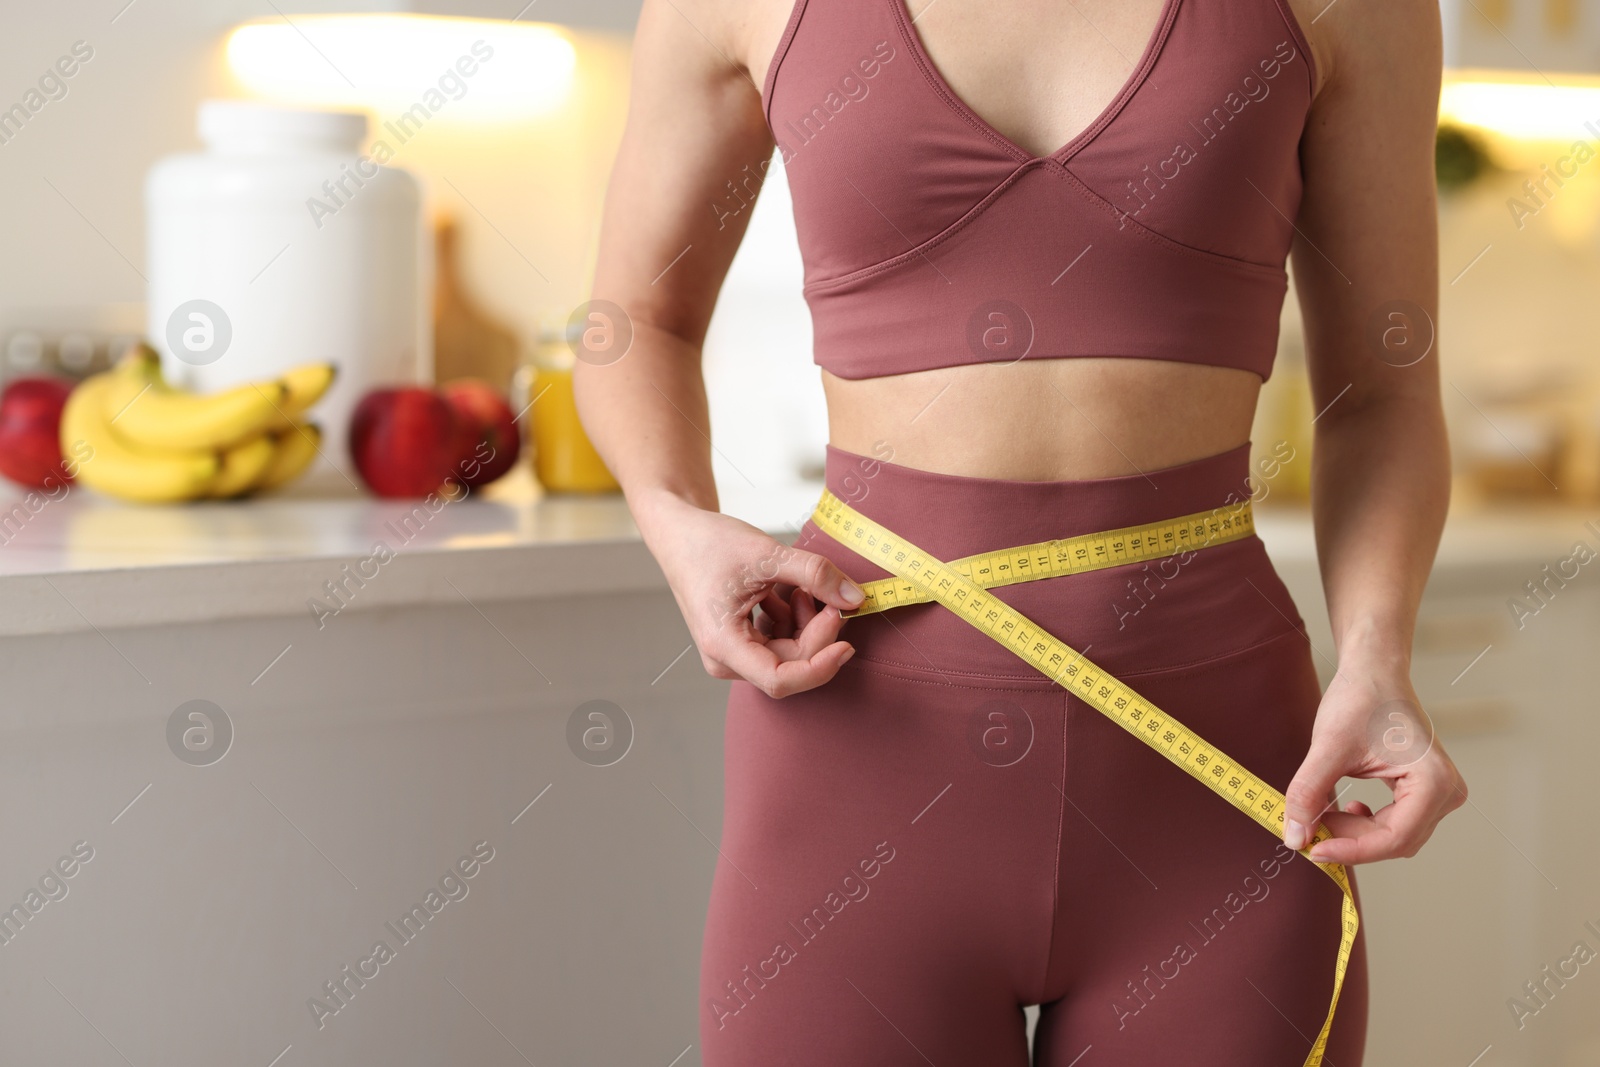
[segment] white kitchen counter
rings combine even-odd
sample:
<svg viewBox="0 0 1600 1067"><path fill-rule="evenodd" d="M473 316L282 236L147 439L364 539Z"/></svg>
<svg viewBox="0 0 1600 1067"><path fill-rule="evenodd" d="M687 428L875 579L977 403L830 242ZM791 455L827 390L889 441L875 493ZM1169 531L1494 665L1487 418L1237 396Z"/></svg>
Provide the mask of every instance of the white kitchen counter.
<svg viewBox="0 0 1600 1067"><path fill-rule="evenodd" d="M438 603L512 600L662 588L665 580L647 552L620 495L572 496L543 494L524 468L489 489L431 514L418 502L377 500L357 493L340 479L245 503L207 503L160 507L128 505L78 489L30 514L22 508L0 532L0 636L310 613L307 601L381 543L396 554L348 598L348 610ZM1545 564L1564 559L1580 537L1599 549L1600 508L1592 515L1571 507L1495 508L1466 504L1451 519L1434 572L1435 590L1504 570L1509 596ZM785 540L793 537L817 498L819 483L799 483L759 491L725 486L723 508ZM1315 552L1308 515L1300 507L1265 505L1258 510L1258 529L1280 569L1314 568ZM2 482L8 504L23 499L18 488Z"/></svg>

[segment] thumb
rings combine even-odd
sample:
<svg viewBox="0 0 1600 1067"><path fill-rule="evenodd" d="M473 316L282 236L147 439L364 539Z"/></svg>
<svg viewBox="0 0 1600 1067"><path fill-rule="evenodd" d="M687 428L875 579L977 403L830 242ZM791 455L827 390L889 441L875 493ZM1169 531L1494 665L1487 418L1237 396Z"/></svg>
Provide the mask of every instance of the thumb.
<svg viewBox="0 0 1600 1067"><path fill-rule="evenodd" d="M1308 753L1286 792L1287 808L1284 840L1287 846L1298 851L1308 844L1317 823L1328 807L1329 800L1344 769L1335 746L1319 742L1314 738Z"/></svg>
<svg viewBox="0 0 1600 1067"><path fill-rule="evenodd" d="M776 571L777 579L803 590L826 603L842 609L856 608L864 601L864 594L840 569L824 556L792 548L780 555Z"/></svg>

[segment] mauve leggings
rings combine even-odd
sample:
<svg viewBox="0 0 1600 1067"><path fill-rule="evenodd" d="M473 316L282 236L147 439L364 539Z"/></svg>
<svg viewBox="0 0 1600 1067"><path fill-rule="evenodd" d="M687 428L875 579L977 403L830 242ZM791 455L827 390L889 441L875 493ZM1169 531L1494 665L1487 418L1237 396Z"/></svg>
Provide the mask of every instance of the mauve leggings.
<svg viewBox="0 0 1600 1067"><path fill-rule="evenodd" d="M828 685L776 701L738 680L727 705L725 819L702 953L700 993L703 1062L709 1067L1018 1067L1028 1063L1023 1005L1041 1004L1034 1063L1048 1067L1300 1067L1328 1009L1340 929L1340 890L1323 873L1167 761L943 607L927 603L848 621L844 633L858 652ZM997 594L1282 790L1306 751L1320 692L1301 618L1255 537L1168 561L1009 586ZM924 472L829 448L826 484L845 501L941 559L1178 516L1249 497L1249 447L1143 476L1049 483L965 478ZM1364 943L1358 937L1326 1055L1332 1067L1361 1067L1368 1004ZM827 556L858 582L888 576L808 523L796 544Z"/></svg>

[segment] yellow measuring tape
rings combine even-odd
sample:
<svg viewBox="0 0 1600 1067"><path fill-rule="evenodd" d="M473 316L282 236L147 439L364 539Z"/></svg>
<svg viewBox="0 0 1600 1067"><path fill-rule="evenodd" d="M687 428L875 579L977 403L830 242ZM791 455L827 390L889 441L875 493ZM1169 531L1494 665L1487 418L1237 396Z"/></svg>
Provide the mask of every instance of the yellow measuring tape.
<svg viewBox="0 0 1600 1067"><path fill-rule="evenodd" d="M946 565L981 588L990 588L1170 557L1176 554L1247 537L1254 533L1253 512L1248 500L1242 503L1163 522L1127 527L1061 540L1053 540L955 559ZM933 595L906 578L889 578L862 584L865 600L860 607L842 613L848 617L935 599Z"/></svg>
<svg viewBox="0 0 1600 1067"><path fill-rule="evenodd" d="M985 590L989 587L1165 557L1183 549L1176 539L1187 529L1192 549L1240 538L1254 530L1248 506L1232 513L1233 528L1224 532L1222 509L1156 524L977 555L949 563L936 559L825 491L811 516L818 528L896 577L866 584L870 598L848 616L921 601L936 600L1121 726L1278 837L1284 837L1285 796L1107 672ZM1341 941L1335 965L1333 993L1327 1017L1305 1061L1305 1067L1321 1066L1359 923L1351 883L1342 864L1316 863L1343 891ZM1320 822L1302 854L1333 835ZM1247 530L1238 531L1241 514ZM1196 528L1207 534L1196 540Z"/></svg>

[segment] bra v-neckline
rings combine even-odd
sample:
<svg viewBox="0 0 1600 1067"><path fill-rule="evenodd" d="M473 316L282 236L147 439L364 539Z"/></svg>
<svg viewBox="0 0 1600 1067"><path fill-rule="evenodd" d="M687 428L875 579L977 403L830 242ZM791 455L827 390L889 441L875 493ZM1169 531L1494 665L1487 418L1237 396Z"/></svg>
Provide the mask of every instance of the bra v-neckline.
<svg viewBox="0 0 1600 1067"><path fill-rule="evenodd" d="M967 104L950 86L928 53L907 9L905 0L883 0L892 8L895 21L908 48L932 89L955 111L984 136L1023 162L1063 161L1090 141L1111 122L1130 98L1145 82L1165 43L1182 0L1165 0L1158 20L1135 67L1116 94L1090 123L1059 148L1045 156L1038 156L1018 144L1002 133Z"/></svg>

